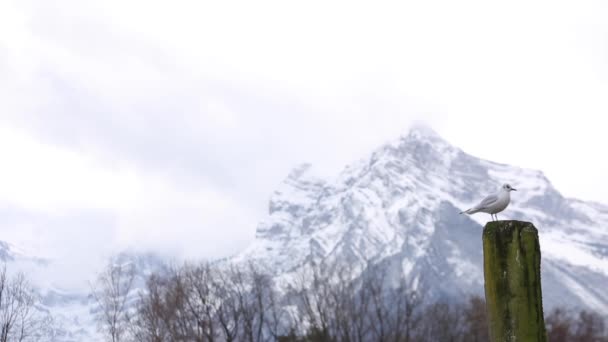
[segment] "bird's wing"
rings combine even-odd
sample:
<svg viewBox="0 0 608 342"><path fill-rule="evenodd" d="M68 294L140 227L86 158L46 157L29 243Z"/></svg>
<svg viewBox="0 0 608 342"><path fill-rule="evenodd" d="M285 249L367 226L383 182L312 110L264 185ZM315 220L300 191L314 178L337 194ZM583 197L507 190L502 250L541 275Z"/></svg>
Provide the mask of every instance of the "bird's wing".
<svg viewBox="0 0 608 342"><path fill-rule="evenodd" d="M483 209L488 207L497 201L498 201L498 195L494 194L486 197L474 208L479 209Z"/></svg>

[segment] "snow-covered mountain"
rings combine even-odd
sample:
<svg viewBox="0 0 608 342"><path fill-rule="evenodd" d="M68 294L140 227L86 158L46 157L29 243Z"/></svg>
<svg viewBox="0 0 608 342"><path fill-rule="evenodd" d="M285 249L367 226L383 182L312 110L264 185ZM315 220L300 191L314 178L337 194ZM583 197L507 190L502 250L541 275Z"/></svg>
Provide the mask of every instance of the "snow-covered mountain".
<svg viewBox="0 0 608 342"><path fill-rule="evenodd" d="M469 216L458 214L487 194L496 191L502 183L508 182L517 189L507 210L499 215L501 219L516 219L534 222L540 233L544 306L548 308L558 305L585 307L608 315L608 206L563 197L540 171L499 164L474 157L451 145L428 128L417 126L405 135L375 150L369 157L348 166L332 180L314 177L311 165L297 166L273 194L270 200L268 216L258 225L255 239L251 246L234 257L218 263L254 261L265 266L273 274L278 285L289 285L300 268L308 262L323 260L345 262L364 273L368 262L386 268L390 277L406 277L418 286L423 286L431 297L460 297L464 294L483 294L482 246L481 241L482 228L490 216L485 214ZM32 254L0 240L0 261L7 263L9 269L23 271L32 281L42 299L40 310L52 313L57 327L56 341L99 341L94 318L97 307L88 287L78 290L61 288L49 281L48 275L53 272L55 261ZM133 296L143 287L145 277L154 271L163 270L163 259L153 254L123 253L114 260L122 265L133 264L138 272Z"/></svg>
<svg viewBox="0 0 608 342"><path fill-rule="evenodd" d="M608 315L608 206L563 197L540 171L501 164L476 158L449 144L429 128L417 126L404 136L375 150L369 157L348 166L332 181L313 176L310 165L302 165L294 169L271 197L268 217L258 225L255 242L246 250L235 257L234 261L254 260L265 265L283 285L290 282L292 274L310 260L339 260L364 269L368 261L388 268L392 277L407 277L416 283L418 279L433 297L454 297L466 294L483 294L483 279L481 235L483 226L490 218L487 214L459 215L460 211L471 206L488 193L495 192L505 181L517 188L509 208L498 216L502 218L532 221L539 230L542 256L543 297L546 309L558 305L586 307Z"/></svg>

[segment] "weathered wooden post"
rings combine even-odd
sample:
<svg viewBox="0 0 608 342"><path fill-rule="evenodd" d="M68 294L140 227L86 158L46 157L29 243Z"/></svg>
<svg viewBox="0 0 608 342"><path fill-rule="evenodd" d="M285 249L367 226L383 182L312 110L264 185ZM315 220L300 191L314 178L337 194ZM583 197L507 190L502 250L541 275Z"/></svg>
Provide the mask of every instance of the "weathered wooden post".
<svg viewBox="0 0 608 342"><path fill-rule="evenodd" d="M498 221L487 223L483 231L485 293L488 318L489 333L491 342L546 342L546 337L542 301L540 264L541 256L537 230L532 223L519 221Z"/></svg>

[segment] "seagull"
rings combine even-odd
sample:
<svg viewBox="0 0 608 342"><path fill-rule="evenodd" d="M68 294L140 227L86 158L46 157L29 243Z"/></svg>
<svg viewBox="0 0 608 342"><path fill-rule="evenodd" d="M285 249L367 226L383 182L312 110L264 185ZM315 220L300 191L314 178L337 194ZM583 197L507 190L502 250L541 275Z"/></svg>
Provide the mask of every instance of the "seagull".
<svg viewBox="0 0 608 342"><path fill-rule="evenodd" d="M511 187L509 184L504 184L501 188L498 193L485 197L479 204L467 210L459 213L461 214L465 213L470 215L478 212L482 212L491 214L493 222L495 217L498 221L497 213L501 212L509 205L510 201L510 191L516 191L516 189Z"/></svg>

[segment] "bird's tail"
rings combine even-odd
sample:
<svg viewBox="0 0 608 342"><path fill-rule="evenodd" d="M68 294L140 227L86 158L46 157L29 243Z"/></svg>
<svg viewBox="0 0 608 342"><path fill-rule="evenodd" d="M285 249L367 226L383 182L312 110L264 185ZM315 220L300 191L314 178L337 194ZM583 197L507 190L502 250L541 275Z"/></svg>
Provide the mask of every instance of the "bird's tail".
<svg viewBox="0 0 608 342"><path fill-rule="evenodd" d="M474 209L475 208L470 208L470 209L460 212L460 214L473 214L479 211Z"/></svg>

